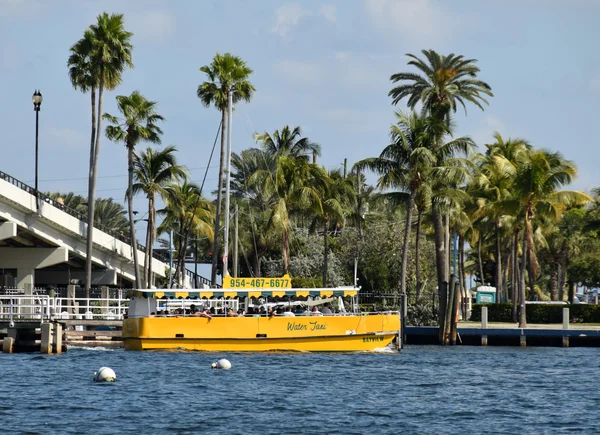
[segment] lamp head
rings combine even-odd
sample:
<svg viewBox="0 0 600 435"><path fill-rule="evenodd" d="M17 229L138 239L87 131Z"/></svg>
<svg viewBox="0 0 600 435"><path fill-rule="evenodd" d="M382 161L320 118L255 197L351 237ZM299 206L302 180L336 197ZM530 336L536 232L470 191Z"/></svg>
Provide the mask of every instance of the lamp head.
<svg viewBox="0 0 600 435"><path fill-rule="evenodd" d="M39 112L41 104L43 100L43 98L41 93L39 90L35 90L34 94L32 96L32 101L34 106L34 110Z"/></svg>

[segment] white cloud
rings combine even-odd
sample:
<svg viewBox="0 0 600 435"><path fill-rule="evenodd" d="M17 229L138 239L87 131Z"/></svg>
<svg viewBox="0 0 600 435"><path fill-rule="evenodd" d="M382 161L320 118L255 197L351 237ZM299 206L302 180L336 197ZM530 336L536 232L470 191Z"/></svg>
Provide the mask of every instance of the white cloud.
<svg viewBox="0 0 600 435"><path fill-rule="evenodd" d="M599 71L591 78L590 83L590 87L591 91L595 93L600 94L600 71Z"/></svg>
<svg viewBox="0 0 600 435"><path fill-rule="evenodd" d="M52 127L47 130L45 136L47 141L55 148L61 148L80 149L83 147L89 147L90 138L80 131L69 128L60 128Z"/></svg>
<svg viewBox="0 0 600 435"><path fill-rule="evenodd" d="M318 15L324 18L332 23L337 23L337 10L335 6L335 5L328 4L324 4L319 8Z"/></svg>
<svg viewBox="0 0 600 435"><path fill-rule="evenodd" d="M452 14L450 10L441 7L433 0L365 0L364 4L367 13L373 22L375 27L387 33L398 35L422 45L443 42L451 35L451 30L460 27L457 23L458 17Z"/></svg>
<svg viewBox="0 0 600 435"><path fill-rule="evenodd" d="M298 25L303 17L310 16L311 12L302 8L298 3L285 3L276 10L276 21L274 25L271 29L271 32L277 34L282 37L286 37L291 30Z"/></svg>
<svg viewBox="0 0 600 435"><path fill-rule="evenodd" d="M149 42L159 42L167 40L176 28L176 19L170 12L157 10L153 11L147 11L141 14L136 15L132 15L130 26L135 38L138 39Z"/></svg>

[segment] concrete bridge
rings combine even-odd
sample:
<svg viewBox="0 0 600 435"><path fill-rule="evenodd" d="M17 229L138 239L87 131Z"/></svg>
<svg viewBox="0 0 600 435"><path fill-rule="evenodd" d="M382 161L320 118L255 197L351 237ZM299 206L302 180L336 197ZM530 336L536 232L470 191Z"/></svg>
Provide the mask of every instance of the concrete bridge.
<svg viewBox="0 0 600 435"><path fill-rule="evenodd" d="M39 192L36 197L35 189L0 171L0 286L23 288L40 288L48 286L66 287L75 280L85 281L86 236L87 232L86 216L55 201ZM133 250L126 235L116 233L100 224L95 224L93 233L92 286L118 286L122 288L131 287L135 278L133 260ZM164 277L168 270L170 260L154 251L152 259L152 270L156 277ZM202 277L195 277L192 271L187 271L184 287L191 287L195 279L200 288L209 282ZM144 247L138 244L137 248L140 268L144 268Z"/></svg>

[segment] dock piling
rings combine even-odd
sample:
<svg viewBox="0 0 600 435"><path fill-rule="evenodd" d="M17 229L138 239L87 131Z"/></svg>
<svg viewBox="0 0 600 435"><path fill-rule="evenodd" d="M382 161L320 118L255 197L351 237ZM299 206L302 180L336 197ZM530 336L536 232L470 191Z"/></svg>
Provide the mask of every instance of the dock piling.
<svg viewBox="0 0 600 435"><path fill-rule="evenodd" d="M481 309L481 317L482 323L481 328L483 329L487 329L488 327L488 307L484 305ZM481 339L481 345L483 346L487 346L488 342L488 338L486 334L482 334Z"/></svg>
<svg viewBox="0 0 600 435"><path fill-rule="evenodd" d="M53 327L53 323L43 323L41 326L41 333L40 354L51 354L53 349L52 349Z"/></svg>
<svg viewBox="0 0 600 435"><path fill-rule="evenodd" d="M3 350L2 348L3 353L13 353L14 342L14 338L12 337L5 337L3 340Z"/></svg>

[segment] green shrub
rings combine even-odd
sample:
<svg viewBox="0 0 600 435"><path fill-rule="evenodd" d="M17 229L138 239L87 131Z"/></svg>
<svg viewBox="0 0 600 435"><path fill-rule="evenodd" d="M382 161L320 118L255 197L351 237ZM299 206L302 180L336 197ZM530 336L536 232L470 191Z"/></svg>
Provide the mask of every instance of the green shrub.
<svg viewBox="0 0 600 435"><path fill-rule="evenodd" d="M493 322L512 322L512 303L501 303L499 304L473 304L472 311L470 319L472 321L481 321L481 306L488 306L488 321Z"/></svg>

